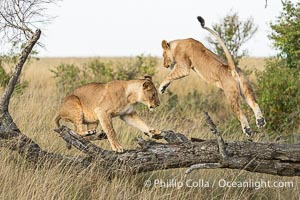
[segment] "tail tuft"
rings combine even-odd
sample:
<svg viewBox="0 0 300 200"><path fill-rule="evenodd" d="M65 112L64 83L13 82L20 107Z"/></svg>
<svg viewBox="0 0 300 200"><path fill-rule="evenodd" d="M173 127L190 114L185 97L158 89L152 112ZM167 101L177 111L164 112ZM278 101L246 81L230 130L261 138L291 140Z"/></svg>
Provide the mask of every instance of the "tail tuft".
<svg viewBox="0 0 300 200"><path fill-rule="evenodd" d="M234 77L238 77L238 74L236 70L236 67L233 60L231 55L228 49L225 44L217 33L213 30L205 26L205 20L200 16L197 17L197 18L201 25L203 29L206 29L208 31L215 37L222 48L225 54L228 64L228 65L231 70L232 74Z"/></svg>
<svg viewBox="0 0 300 200"><path fill-rule="evenodd" d="M202 27L202 29L205 25L205 20L200 16L197 17L197 18L200 23Z"/></svg>

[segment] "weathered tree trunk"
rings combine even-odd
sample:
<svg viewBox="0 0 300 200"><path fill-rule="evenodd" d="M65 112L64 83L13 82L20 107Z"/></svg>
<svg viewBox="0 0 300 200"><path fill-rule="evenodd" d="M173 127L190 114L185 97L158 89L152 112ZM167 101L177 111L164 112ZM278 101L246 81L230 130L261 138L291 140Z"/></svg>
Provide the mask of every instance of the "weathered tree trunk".
<svg viewBox="0 0 300 200"><path fill-rule="evenodd" d="M17 63L6 88L0 99L0 147L6 147L12 150L17 150L20 154L24 156L29 160L36 163L45 159L50 160L53 162L65 162L72 163L74 162L80 165L83 163L76 161L74 159L68 158L58 155L52 153L48 153L40 148L38 144L37 144L21 132L17 126L14 122L8 110L9 106L10 99L12 95L23 67L34 46L39 39L42 31L38 29L32 36L30 40L26 44L19 57Z"/></svg>
<svg viewBox="0 0 300 200"><path fill-rule="evenodd" d="M13 120L8 111L10 99L16 85L21 72L26 61L34 46L37 42L39 39L41 34L41 30L38 29L32 36L22 51L18 59L18 63L17 63L6 88L0 99L0 131L4 133L1 134L6 134L6 132L10 130L19 131L18 127L16 125L13 121Z"/></svg>
<svg viewBox="0 0 300 200"><path fill-rule="evenodd" d="M220 143L216 140L211 140L198 142L198 140L194 141L186 140L184 136L178 133L166 132L163 137L167 140L172 140L172 142L167 144L150 141L146 141L140 138L137 141L141 148L135 150L131 150L121 154L117 154L111 151L105 150L100 148L79 136L67 127L56 130L63 138L75 147L101 163L101 166L109 166L109 170L116 171L120 170L124 171L129 170L134 173L175 168L188 168L195 165L195 168L225 168L245 170L253 172L264 173L283 176L300 176L300 144L286 144L264 143L258 143L247 141L224 143L227 155L225 158L220 152Z"/></svg>

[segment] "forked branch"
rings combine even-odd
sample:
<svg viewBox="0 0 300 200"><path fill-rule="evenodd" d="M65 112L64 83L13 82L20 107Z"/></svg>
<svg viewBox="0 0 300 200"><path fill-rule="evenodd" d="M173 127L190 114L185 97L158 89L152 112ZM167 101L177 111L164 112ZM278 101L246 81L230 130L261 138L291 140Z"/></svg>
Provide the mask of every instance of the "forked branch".
<svg viewBox="0 0 300 200"><path fill-rule="evenodd" d="M226 161L228 158L228 154L226 150L225 143L222 137L221 136L220 132L218 131L216 126L209 115L208 114L207 112L204 112L204 114L206 122L210 127L211 132L217 136L217 140L219 148L219 153L221 154L223 161Z"/></svg>
<svg viewBox="0 0 300 200"><path fill-rule="evenodd" d="M185 172L185 176L192 172L192 171L202 169L208 169L223 168L227 166L228 160L228 154L226 150L225 143L219 131L218 131L216 126L211 118L208 113L204 111L204 114L206 122L210 128L211 132L217 136L217 140L220 156L221 154L221 158L219 163L202 163L193 165L188 168Z"/></svg>

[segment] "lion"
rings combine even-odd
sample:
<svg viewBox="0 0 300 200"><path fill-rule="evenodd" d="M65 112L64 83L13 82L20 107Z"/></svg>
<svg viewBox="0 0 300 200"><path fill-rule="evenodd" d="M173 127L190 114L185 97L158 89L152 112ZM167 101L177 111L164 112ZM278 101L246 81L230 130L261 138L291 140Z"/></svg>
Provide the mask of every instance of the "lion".
<svg viewBox="0 0 300 200"><path fill-rule="evenodd" d="M124 150L116 138L116 133L113 127L112 118L119 116L122 120L144 132L150 137L154 137L154 135L159 135L161 131L150 127L138 116L134 108L134 104L141 103L146 105L149 109L151 111L161 104L158 96L158 92L154 85L150 76L145 76L145 79L124 81L120 80L113 81L105 84L97 83L92 83L81 86L65 97L60 107L59 113L55 120L58 127L60 127L60 119L73 123L76 133L82 136L88 136L96 133L96 129L99 123L100 123L105 133L106 133L112 149L117 152L123 152ZM87 125L87 131L84 130L84 125Z"/></svg>
<svg viewBox="0 0 300 200"><path fill-rule="evenodd" d="M248 136L253 135L247 119L241 108L240 97L243 97L248 105L250 106L254 113L256 118L256 123L259 128L265 127L266 123L260 108L256 101L253 89L249 81L240 68L236 67L232 58L227 48L221 38L214 31L209 28L205 27L205 23L203 17L197 17L202 27L207 30L216 38L223 49L228 63L225 62L215 54L204 46L201 42L191 38L174 40L169 42L165 40L162 41L163 55L163 66L172 70L166 78L162 82L159 87L159 91L162 95L173 80L176 80L188 76L193 69L204 81L214 84L224 91L226 98L229 102L232 110L238 118L241 124L243 132Z"/></svg>

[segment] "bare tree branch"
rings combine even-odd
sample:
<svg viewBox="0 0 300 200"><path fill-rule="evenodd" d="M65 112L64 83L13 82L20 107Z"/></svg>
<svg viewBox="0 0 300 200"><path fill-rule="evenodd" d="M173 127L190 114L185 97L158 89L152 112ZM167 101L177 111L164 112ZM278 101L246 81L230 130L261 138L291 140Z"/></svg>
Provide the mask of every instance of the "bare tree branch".
<svg viewBox="0 0 300 200"><path fill-rule="evenodd" d="M217 140L211 140L200 142L181 142L182 134L170 132L164 136L165 141L171 136L173 142L167 144L150 141L146 141L140 138L137 141L141 148L130 150L121 154L117 154L113 151L105 150L93 144L79 136L67 127L63 127L56 130L62 138L70 143L75 147L93 158L93 162L102 163L98 167L109 166L110 171L124 171L129 170L134 173L144 172L157 170L177 168L190 168L187 172L187 174L196 169L204 169L226 168L244 170L254 172L271 174L283 176L300 176L300 155L296 153L300 151L300 144L286 144L264 143L258 143L246 141L230 142L225 143L225 147L228 153L228 157L225 163L221 160L223 159L218 150L219 146Z"/></svg>
<svg viewBox="0 0 300 200"><path fill-rule="evenodd" d="M210 126L212 133L216 135L217 136L217 140L219 148L219 151L221 155L224 162L227 160L228 156L228 154L225 147L225 143L222 137L221 136L221 135L217 129L216 125L214 123L210 117L207 112L204 112L205 119L207 124Z"/></svg>
<svg viewBox="0 0 300 200"><path fill-rule="evenodd" d="M218 163L199 163L201 164L196 164L189 167L185 172L185 177L193 171L195 170L204 169L213 169L222 168L223 166L222 164Z"/></svg>
<svg viewBox="0 0 300 200"><path fill-rule="evenodd" d="M9 82L7 87L2 96L0 99L0 113L6 112L8 111L9 101L12 94L14 90L14 88L17 82L22 69L24 64L30 53L32 49L40 37L41 33L42 32L38 29L33 35L31 39L30 39L25 47L21 53L19 59L19 61L16 66L13 73L12 74Z"/></svg>
<svg viewBox="0 0 300 200"><path fill-rule="evenodd" d="M30 39L35 29L41 28L51 20L51 18L45 14L46 9L48 4L52 4L60 0L56 0L8 0L6 1L0 1L0 28L1 38L2 42L20 43L24 43L25 41Z"/></svg>

